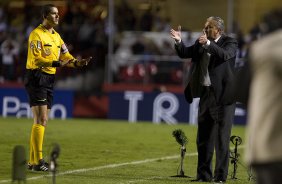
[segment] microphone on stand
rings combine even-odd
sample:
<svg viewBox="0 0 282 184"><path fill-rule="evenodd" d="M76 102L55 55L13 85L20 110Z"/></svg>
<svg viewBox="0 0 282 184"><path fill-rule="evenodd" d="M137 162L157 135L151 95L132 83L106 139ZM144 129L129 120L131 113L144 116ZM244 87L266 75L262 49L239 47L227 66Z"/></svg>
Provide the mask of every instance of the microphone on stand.
<svg viewBox="0 0 282 184"><path fill-rule="evenodd" d="M26 178L26 167L27 169L26 162L27 164L26 157L25 148L23 146L19 145L18 145L14 147L13 154L12 172L12 182L17 181L20 183L22 180L25 184Z"/></svg>
<svg viewBox="0 0 282 184"><path fill-rule="evenodd" d="M241 137L237 136L232 136L231 135L230 140L235 147L233 153L231 150L230 154L231 162L233 165L233 173L231 175L231 179L237 179L236 174L238 165L237 164L239 161L240 154L238 152L238 147L242 142L242 141Z"/></svg>
<svg viewBox="0 0 282 184"><path fill-rule="evenodd" d="M180 166L180 170L179 174L177 171L177 175L172 177L187 177L191 178L190 177L185 175L184 172L183 166L184 162L184 159L186 151L186 145L188 142L188 140L184 133L181 129L176 129L178 130L174 130L172 134L175 138L177 142L181 145L181 159Z"/></svg>
<svg viewBox="0 0 282 184"><path fill-rule="evenodd" d="M51 152L50 157L51 160L55 160L59 157L60 153L60 146L58 144L54 144L53 149Z"/></svg>

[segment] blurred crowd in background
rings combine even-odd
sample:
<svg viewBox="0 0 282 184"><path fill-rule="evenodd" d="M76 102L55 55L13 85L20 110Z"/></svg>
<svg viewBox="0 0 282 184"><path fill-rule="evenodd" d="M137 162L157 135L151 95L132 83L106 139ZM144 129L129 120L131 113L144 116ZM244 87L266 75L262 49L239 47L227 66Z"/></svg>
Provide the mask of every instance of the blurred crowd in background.
<svg viewBox="0 0 282 184"><path fill-rule="evenodd" d="M148 8L142 12L141 16L137 16L135 9L124 0L120 5L116 5L114 9L114 31L115 35L114 40L114 55L113 60L109 65L107 56L108 50L108 37L109 32L107 7L100 4L98 0L90 3L85 2L73 3L67 3L59 7L60 13L60 23L57 30L67 45L71 53L76 57L84 57L93 56L93 61L89 66L79 70L65 69L59 69L57 76L57 88L73 89L79 92L90 93L99 92L107 78L106 76L111 76L111 80L107 79L113 83L139 83L144 84L153 83L182 84L185 79L185 71L189 69L190 60L180 60L176 55L174 50L173 43L169 36L170 24L171 26L169 17L162 17L159 15L160 7ZM22 7L14 6L8 4L0 6L0 83L11 82L22 82L25 68L27 49L27 40L30 32L42 22L39 4L35 5L26 1ZM247 34L243 34L238 24L234 23L234 30L230 34L238 39L239 44L238 59L239 64L245 57L250 43L259 38L266 31L263 22L254 26ZM183 29L186 44L192 44L201 33L192 32L188 27ZM277 10L276 15L265 15L264 21L272 21L271 16L281 16L281 10ZM108 75L109 71L113 75Z"/></svg>

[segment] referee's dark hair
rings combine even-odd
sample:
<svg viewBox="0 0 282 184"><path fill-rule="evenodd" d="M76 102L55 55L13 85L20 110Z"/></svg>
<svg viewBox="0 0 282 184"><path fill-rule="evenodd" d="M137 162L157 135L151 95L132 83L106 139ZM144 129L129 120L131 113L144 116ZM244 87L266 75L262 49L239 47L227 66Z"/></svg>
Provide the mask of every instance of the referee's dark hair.
<svg viewBox="0 0 282 184"><path fill-rule="evenodd" d="M47 4L43 6L41 11L43 19L45 19L50 12L51 12L51 8L56 7L54 4Z"/></svg>

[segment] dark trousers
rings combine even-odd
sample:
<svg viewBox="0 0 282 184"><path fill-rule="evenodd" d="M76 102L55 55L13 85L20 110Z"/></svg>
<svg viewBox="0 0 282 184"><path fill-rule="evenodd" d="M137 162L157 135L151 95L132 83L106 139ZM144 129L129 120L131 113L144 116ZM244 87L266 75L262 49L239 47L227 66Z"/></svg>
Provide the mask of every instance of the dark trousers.
<svg viewBox="0 0 282 184"><path fill-rule="evenodd" d="M235 104L227 105L217 105L214 92L212 88L208 87L204 87L204 89L200 99L198 115L198 125L197 144L198 156L197 177L206 180L210 180L213 178L212 167L212 161L214 150L215 148L216 154L216 163L214 173L214 179L224 181L226 181L228 173L229 157L229 143L231 131L235 110Z"/></svg>
<svg viewBox="0 0 282 184"><path fill-rule="evenodd" d="M282 182L282 175L281 177L282 171L282 161L278 162L276 162L265 164L253 165L252 167L254 170L256 174L256 183L259 184L281 184Z"/></svg>

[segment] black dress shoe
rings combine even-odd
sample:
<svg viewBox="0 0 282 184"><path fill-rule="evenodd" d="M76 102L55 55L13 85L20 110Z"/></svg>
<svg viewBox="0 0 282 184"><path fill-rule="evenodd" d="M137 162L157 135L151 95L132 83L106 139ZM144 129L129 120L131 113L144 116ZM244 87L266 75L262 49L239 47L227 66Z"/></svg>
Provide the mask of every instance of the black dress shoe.
<svg viewBox="0 0 282 184"><path fill-rule="evenodd" d="M225 182L226 181L220 180L214 180L214 184L224 184Z"/></svg>
<svg viewBox="0 0 282 184"><path fill-rule="evenodd" d="M199 178L192 180L190 181L192 182L211 182L211 180Z"/></svg>

